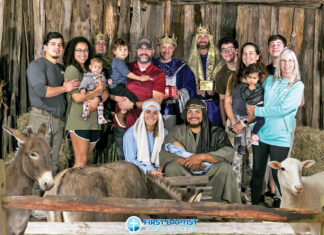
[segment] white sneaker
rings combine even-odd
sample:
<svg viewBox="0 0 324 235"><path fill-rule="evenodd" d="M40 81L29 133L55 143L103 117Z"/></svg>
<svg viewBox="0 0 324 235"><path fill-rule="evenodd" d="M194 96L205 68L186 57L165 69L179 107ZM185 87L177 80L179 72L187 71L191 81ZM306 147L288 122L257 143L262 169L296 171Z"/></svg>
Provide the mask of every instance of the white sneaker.
<svg viewBox="0 0 324 235"><path fill-rule="evenodd" d="M46 215L46 211L38 210L32 210L31 215L35 218L39 220L45 220L47 219Z"/></svg>

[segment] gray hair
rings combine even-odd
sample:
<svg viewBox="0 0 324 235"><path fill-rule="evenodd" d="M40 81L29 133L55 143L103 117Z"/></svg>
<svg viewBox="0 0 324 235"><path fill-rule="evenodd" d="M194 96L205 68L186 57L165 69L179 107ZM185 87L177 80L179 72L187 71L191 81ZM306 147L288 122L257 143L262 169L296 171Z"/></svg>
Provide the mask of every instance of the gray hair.
<svg viewBox="0 0 324 235"><path fill-rule="evenodd" d="M294 69L291 76L288 78L287 78L289 81L289 88L291 87L297 82L301 80L300 77L300 73L298 61L296 55L294 51L290 49L284 49L281 53L279 57L279 59L276 65L275 75L274 76L276 80L281 80L282 78L281 73L280 62L282 58L283 57L287 55L293 56L292 57L294 61Z"/></svg>

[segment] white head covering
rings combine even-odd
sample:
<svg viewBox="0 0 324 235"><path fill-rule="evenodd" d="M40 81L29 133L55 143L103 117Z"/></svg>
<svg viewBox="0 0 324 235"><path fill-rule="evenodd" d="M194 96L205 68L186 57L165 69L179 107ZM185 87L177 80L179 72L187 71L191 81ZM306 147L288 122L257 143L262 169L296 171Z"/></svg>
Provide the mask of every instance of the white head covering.
<svg viewBox="0 0 324 235"><path fill-rule="evenodd" d="M134 125L134 135L136 142L138 151L137 155L137 159L147 165L150 165L152 162L157 168L159 165L159 153L161 149L164 139L164 126L162 116L160 112L161 107L157 102L153 101L146 101L143 103L142 110L143 110L140 116L137 120ZM144 114L145 110L151 110L149 109L159 111L159 115L157 124L158 126L158 136L154 140L154 144L152 153L151 157L149 153L149 148L148 144L146 127L144 119ZM149 107L153 105L155 107Z"/></svg>

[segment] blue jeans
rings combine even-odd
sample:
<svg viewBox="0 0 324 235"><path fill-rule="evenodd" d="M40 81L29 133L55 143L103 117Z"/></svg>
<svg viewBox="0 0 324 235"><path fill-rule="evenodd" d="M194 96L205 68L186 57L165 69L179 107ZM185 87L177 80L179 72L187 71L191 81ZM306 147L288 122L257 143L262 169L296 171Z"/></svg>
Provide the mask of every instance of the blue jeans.
<svg viewBox="0 0 324 235"><path fill-rule="evenodd" d="M125 129L117 128L118 127L113 127L115 142L117 156L117 160L119 161L121 160L125 160L125 158L123 150L123 137L126 131Z"/></svg>

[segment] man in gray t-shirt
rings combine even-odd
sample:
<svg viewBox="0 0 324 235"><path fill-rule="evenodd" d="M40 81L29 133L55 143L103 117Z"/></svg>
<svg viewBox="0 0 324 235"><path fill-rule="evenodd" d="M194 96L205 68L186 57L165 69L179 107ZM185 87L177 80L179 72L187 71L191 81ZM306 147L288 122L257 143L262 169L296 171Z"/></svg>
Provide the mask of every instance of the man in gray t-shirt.
<svg viewBox="0 0 324 235"><path fill-rule="evenodd" d="M35 132L42 123L46 123L48 127L48 130L46 134L46 139L52 149L51 160L51 166L53 175L57 174L58 164L58 158L63 136L65 121L66 104L65 99L65 93L78 88L80 83L77 79L69 82L64 81L64 67L56 62L63 53L63 48L64 44L63 37L60 33L55 32L51 32L46 35L43 44L44 56L35 60L29 64L27 71L28 88L29 98L32 107L29 116L29 124ZM40 192L34 192L34 194L40 194Z"/></svg>

